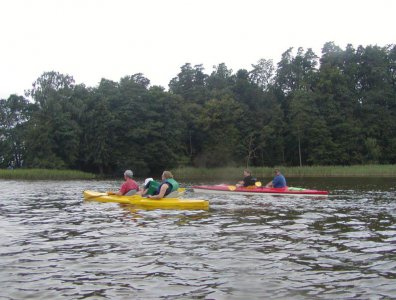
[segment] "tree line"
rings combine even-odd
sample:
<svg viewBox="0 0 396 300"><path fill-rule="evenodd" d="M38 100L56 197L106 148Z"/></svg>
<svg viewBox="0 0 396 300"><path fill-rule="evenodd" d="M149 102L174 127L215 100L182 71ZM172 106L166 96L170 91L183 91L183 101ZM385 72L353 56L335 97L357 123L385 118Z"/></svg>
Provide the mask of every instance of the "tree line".
<svg viewBox="0 0 396 300"><path fill-rule="evenodd" d="M76 83L72 76L53 72L46 72L38 78L24 96L14 94L0 101L0 167L67 169L75 169L109 175L131 167L137 175L144 175L179 166L219 167L224 166L259 166L348 165L378 163L383 164L396 164L396 45L347 47L343 49L329 41L323 47L320 58L310 49L299 48L294 52L292 47L283 53L280 61L275 65L272 60L261 59L248 70L241 69L234 72L223 63L213 67L211 73L206 73L203 66L186 63L169 83L168 91L160 86L150 86L150 80L139 73L121 78L119 82L103 79L95 88Z"/></svg>

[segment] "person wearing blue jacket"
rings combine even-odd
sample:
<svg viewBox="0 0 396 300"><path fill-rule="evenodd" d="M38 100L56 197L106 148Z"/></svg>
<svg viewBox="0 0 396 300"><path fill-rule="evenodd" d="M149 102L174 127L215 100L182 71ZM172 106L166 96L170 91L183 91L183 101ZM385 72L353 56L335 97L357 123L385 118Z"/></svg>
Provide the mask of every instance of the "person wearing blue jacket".
<svg viewBox="0 0 396 300"><path fill-rule="evenodd" d="M265 187L270 188L283 188L287 187L286 179L285 178L281 173L279 169L275 169L274 171L275 175L274 179L268 183Z"/></svg>

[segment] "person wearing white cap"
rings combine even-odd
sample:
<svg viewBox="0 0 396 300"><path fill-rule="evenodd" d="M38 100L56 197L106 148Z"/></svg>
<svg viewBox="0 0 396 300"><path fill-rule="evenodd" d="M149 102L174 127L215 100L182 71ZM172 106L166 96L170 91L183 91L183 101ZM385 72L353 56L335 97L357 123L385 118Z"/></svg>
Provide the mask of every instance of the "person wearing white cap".
<svg viewBox="0 0 396 300"><path fill-rule="evenodd" d="M110 191L106 193L108 194L124 195L128 194L128 195L136 193L139 189L139 187L137 183L133 180L133 172L130 170L126 170L124 173L124 177L125 181L121 186L119 191L118 192L114 192Z"/></svg>
<svg viewBox="0 0 396 300"><path fill-rule="evenodd" d="M147 188L149 183L154 180L152 179L154 178L146 178L144 182L144 186Z"/></svg>
<svg viewBox="0 0 396 300"><path fill-rule="evenodd" d="M143 187L139 192L139 194L143 196L152 195L155 193L160 184L160 183L156 181L155 182L153 178L146 178L144 182L144 186Z"/></svg>

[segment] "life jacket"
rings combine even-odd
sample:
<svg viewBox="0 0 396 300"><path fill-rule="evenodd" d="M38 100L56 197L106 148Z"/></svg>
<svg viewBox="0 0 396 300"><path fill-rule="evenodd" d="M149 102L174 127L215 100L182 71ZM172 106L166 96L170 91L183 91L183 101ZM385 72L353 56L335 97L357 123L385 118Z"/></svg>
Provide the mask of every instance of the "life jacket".
<svg viewBox="0 0 396 300"><path fill-rule="evenodd" d="M160 192L161 188L163 184L168 184L168 187L166 191L164 196L166 196L170 194L171 192L176 191L177 191L179 187L179 183L175 180L172 178L168 178L170 179L166 179L157 189L155 193L155 195L158 195Z"/></svg>
<svg viewBox="0 0 396 300"><path fill-rule="evenodd" d="M164 182L171 186L171 189L169 193L175 191L177 191L179 187L179 183L175 180L172 178L168 179Z"/></svg>
<svg viewBox="0 0 396 300"><path fill-rule="evenodd" d="M150 181L147 186L144 187L148 189L147 191L147 195L155 195L156 192L160 185L160 183L156 181Z"/></svg>
<svg viewBox="0 0 396 300"><path fill-rule="evenodd" d="M244 181L244 187L253 186L254 186L257 180L257 179L253 177L250 175L246 177L245 177L243 181Z"/></svg>

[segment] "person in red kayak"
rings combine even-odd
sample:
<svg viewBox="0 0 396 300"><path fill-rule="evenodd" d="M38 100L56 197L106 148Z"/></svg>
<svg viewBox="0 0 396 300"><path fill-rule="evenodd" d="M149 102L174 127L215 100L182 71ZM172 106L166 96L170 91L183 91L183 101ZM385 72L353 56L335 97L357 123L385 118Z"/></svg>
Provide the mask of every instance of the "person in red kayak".
<svg viewBox="0 0 396 300"><path fill-rule="evenodd" d="M265 187L270 188L285 188L287 185L285 177L282 175L279 169L275 169L274 171L275 175L274 179L269 182Z"/></svg>
<svg viewBox="0 0 396 300"><path fill-rule="evenodd" d="M243 187L254 186L256 183L256 178L252 177L251 172L249 170L245 169L244 172L244 179L236 184L237 187Z"/></svg>
<svg viewBox="0 0 396 300"><path fill-rule="evenodd" d="M121 186L119 191L117 192L110 191L106 193L109 195L126 195L126 194L130 195L135 194L138 190L139 192L139 187L137 183L133 180L133 172L130 170L126 170L124 173L124 177L125 181Z"/></svg>

